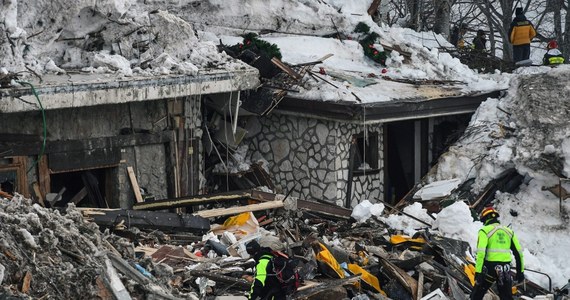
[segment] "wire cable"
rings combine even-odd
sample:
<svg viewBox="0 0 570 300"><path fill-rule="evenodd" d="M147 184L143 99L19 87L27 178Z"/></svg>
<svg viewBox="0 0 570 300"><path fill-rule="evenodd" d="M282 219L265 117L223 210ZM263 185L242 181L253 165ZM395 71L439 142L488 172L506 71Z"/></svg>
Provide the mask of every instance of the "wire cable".
<svg viewBox="0 0 570 300"><path fill-rule="evenodd" d="M37 158L27 171L26 173L28 173L36 166L43 156L45 151L46 142L47 136L47 125L46 120L45 111L35 88L31 83L23 81L16 81L20 84L23 85L27 85L31 88L32 92L36 99L39 104L42 116L43 130L43 135L42 146L39 154Z"/></svg>

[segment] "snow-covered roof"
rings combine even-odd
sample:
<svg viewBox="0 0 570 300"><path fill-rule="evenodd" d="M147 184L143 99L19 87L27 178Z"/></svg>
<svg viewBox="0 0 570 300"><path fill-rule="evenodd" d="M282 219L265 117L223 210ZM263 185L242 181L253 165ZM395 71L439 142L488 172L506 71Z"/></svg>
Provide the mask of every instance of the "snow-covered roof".
<svg viewBox="0 0 570 300"><path fill-rule="evenodd" d="M57 74L73 85L83 83L75 81L73 73L91 74L94 81L106 81L109 77L118 76L121 82L138 82L140 77L155 78L160 81L162 76L201 76L213 69L238 75L249 66L216 50L220 41L227 45L238 43L245 32L257 32L260 38L276 45L281 49L284 62L291 65L313 61L329 53L333 56L314 66L313 72L323 68L322 80L306 75L297 93L290 92L288 97L308 100L363 103L467 97L505 89L508 77L501 74L482 75L468 68L447 53L438 51L438 45L449 45L442 36L431 33L418 33L409 29L377 25L366 12L370 4L368 0L345 1L239 0L229 5L221 0L141 3L137 1L120 2L108 0L94 6L89 1L76 1L64 7L50 1L26 1L27 12L20 8L24 5L9 5L3 12L9 39L0 40L1 51L7 54L0 58L0 66L4 71L17 72L30 70L38 74ZM398 50L391 51L383 66L366 57L358 40L363 34L355 32L356 24L366 23L379 37L378 44L373 45L381 51L387 46ZM342 39L322 37L336 33L342 35ZM253 88L253 84L233 88ZM25 79L34 80L30 72Z"/></svg>

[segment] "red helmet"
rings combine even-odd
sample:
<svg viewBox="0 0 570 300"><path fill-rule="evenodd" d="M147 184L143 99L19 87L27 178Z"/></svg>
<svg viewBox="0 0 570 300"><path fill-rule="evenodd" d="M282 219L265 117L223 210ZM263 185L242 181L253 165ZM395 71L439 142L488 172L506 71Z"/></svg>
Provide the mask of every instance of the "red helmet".
<svg viewBox="0 0 570 300"><path fill-rule="evenodd" d="M492 207L487 207L482 210L480 217L480 221L484 223L489 220L498 218L499 217L499 213Z"/></svg>
<svg viewBox="0 0 570 300"><path fill-rule="evenodd" d="M552 40L550 41L549 41L547 45L547 49L553 49L558 48L558 44L557 44L556 40Z"/></svg>

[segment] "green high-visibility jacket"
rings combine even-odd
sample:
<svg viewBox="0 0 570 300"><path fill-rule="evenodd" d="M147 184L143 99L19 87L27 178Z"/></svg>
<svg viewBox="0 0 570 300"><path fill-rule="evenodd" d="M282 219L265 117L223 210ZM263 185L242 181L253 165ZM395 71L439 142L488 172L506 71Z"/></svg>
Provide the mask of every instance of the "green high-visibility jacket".
<svg viewBox="0 0 570 300"><path fill-rule="evenodd" d="M267 254L264 255L261 255L257 262L255 278L250 290L249 297L248 299L257 299L258 297L262 298L266 296L267 290L267 277L272 274L272 264L270 263L274 256Z"/></svg>
<svg viewBox="0 0 570 300"><path fill-rule="evenodd" d="M517 266L517 272L524 272L522 249L516 236L513 230L498 223L493 223L485 226L479 230L478 237L475 272L477 273L481 273L485 262L511 263L511 252L515 258Z"/></svg>

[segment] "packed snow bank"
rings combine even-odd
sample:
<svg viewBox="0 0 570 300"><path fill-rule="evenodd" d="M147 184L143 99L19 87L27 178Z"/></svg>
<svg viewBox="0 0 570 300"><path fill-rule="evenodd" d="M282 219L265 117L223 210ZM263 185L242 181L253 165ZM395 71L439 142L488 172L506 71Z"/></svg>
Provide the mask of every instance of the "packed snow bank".
<svg viewBox="0 0 570 300"><path fill-rule="evenodd" d="M196 37L194 27L189 23L171 12L166 11L159 5L147 5L133 0L129 1L101 0L94 6L92 1L83 0L70 2L58 2L42 0L18 0L0 4L0 13L5 21L0 28L10 34L0 36L0 66L11 72L21 72L29 69L39 74L50 72L62 73L59 69L92 71L92 68L105 68L104 72L118 72L130 77L134 73L141 75L196 74L198 69L215 68L233 70L246 65L218 51L215 43L208 41L202 42Z"/></svg>
<svg viewBox="0 0 570 300"><path fill-rule="evenodd" d="M493 203L501 215L500 219L503 224L511 226L518 236L524 249L526 266L529 270L524 274L531 279L548 288L547 277L530 271L534 270L547 273L552 277L554 286L562 287L570 278L570 266L567 262L567 251L570 247L568 236L568 214L570 202L564 200L560 206L558 197L547 189L559 184L559 176L565 177L569 176L570 146L570 121L568 117L570 92L570 66L565 65L557 68L531 67L519 71L520 75L513 80L507 95L500 99L490 99L483 103L473 117L463 137L440 158L436 173L428 181L433 181L460 178L464 181L471 178L475 180L472 192L476 194L481 193L486 185L500 173L513 167L527 178L517 193L498 193ZM461 236L473 246L480 223L473 221L466 213L448 214L445 208L438 216L437 225L443 233L452 237ZM453 226L444 226L452 223L460 224L461 231L450 230ZM566 190L570 190L570 183L565 181L561 184Z"/></svg>

